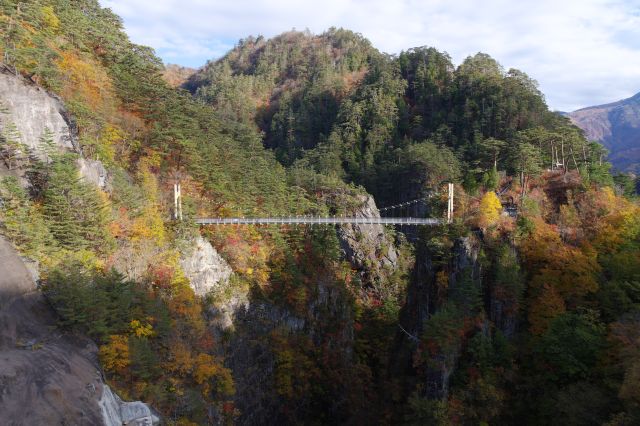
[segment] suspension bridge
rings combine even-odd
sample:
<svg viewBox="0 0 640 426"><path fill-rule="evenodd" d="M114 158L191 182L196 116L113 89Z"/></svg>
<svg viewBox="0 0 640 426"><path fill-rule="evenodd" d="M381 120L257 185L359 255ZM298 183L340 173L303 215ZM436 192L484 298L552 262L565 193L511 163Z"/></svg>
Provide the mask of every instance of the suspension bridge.
<svg viewBox="0 0 640 426"><path fill-rule="evenodd" d="M303 216L301 217L279 217L257 218L200 218L195 220L196 223L203 225L222 225L245 224L251 225L264 224L349 224L372 225L376 224L387 225L439 225L445 222L443 219L433 218L371 217L321 217Z"/></svg>
<svg viewBox="0 0 640 426"><path fill-rule="evenodd" d="M278 217L234 217L200 218L195 219L196 223L202 225L260 225L264 224L299 225L323 225L344 224L367 225L434 226L451 223L453 216L453 198L454 184L448 183L448 202L446 219L442 218L431 218L395 216L396 213L410 213L412 207L416 207L414 211L417 217L417 207L419 203L426 203L425 197L378 209L381 215L390 212L392 216L388 217L382 216L374 216L370 217L360 216L300 216ZM180 183L175 183L174 188L174 200L175 204L174 219L182 220L181 195ZM433 196L433 192L428 197Z"/></svg>

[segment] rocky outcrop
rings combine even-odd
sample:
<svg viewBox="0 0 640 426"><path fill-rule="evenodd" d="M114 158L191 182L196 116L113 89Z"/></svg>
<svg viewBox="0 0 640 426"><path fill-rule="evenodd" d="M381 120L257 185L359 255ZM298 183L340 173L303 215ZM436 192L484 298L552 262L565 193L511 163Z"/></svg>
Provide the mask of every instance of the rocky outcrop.
<svg viewBox="0 0 640 426"><path fill-rule="evenodd" d="M57 146L71 151L76 150L75 137L75 127L61 101L40 87L28 81L5 70L0 73L0 106L4 108L4 114L0 114L0 122L4 127L9 123L14 124L19 132L22 143L26 145L44 158L44 152L41 139L47 129L51 132L52 139Z"/></svg>
<svg viewBox="0 0 640 426"><path fill-rule="evenodd" d="M213 303L209 307L208 313L211 325L222 331L228 331L233 329L239 313L245 312L250 308L249 293L247 288L235 287L229 282L224 289L218 289L218 294L215 294Z"/></svg>
<svg viewBox="0 0 640 426"><path fill-rule="evenodd" d="M383 225L372 225L348 224L339 226L337 232L341 247L345 257L360 274L363 284L374 291L379 291L396 269L398 265L398 254L393 242L386 233ZM373 198L369 195L357 195L360 206L351 213L357 218L379 218L380 214Z"/></svg>
<svg viewBox="0 0 640 426"><path fill-rule="evenodd" d="M184 254L179 262L196 295L203 296L210 294L212 298L207 312L210 324L218 331L227 331L233 329L235 319L239 312L245 311L249 308L248 289L234 284L231 280L233 271L230 266L219 254L210 242L198 235L189 245L190 250Z"/></svg>
<svg viewBox="0 0 640 426"><path fill-rule="evenodd" d="M300 331L304 328L305 320L287 311L267 302L249 305L247 310L241 310L235 320L234 331L222 354L225 360L225 366L231 370L236 390L234 397L234 405L240 410L241 416L238 420L238 424L249 425L272 424L278 424L279 407L275 388L274 378L277 362L269 336L275 330L283 329L292 334Z"/></svg>
<svg viewBox="0 0 640 426"><path fill-rule="evenodd" d="M31 275L18 255L6 241L0 239L0 256L3 272L0 276L0 370L0 424L66 424L91 423L100 424L102 418L97 402L101 378L96 355L97 348L90 340L68 335L50 327L55 325L55 316L36 287Z"/></svg>
<svg viewBox="0 0 640 426"><path fill-rule="evenodd" d="M96 345L89 339L64 332L56 327L56 316L42 295L37 289L31 272L9 243L0 238L0 331L0 424L9 425L69 424L122 425L109 419L101 405L111 392L103 380L98 361ZM120 413L130 413L125 409L118 407ZM137 411L142 403L133 403Z"/></svg>
<svg viewBox="0 0 640 426"><path fill-rule="evenodd" d="M234 404L241 414L237 424L253 425L286 423L274 380L278 366L278 355L273 343L274 334L293 341L310 339L315 345L327 347L345 363L351 362L354 335L351 304L343 288L333 285L329 277L318 277L317 282L308 284L313 294L309 299L305 309L295 312L288 307L264 297L253 297L249 288L234 277L229 266L206 240L198 236L192 243L193 249L182 258L181 264L195 291L202 295L206 294L210 303L207 310L209 330L216 342L222 342L217 347L219 354L225 361L225 366L231 370L236 388Z"/></svg>
<svg viewBox="0 0 640 426"><path fill-rule="evenodd" d="M475 286L481 287L481 267L478 258L480 251L480 243L477 239L469 237L463 237L457 239L452 250L453 256L449 281L449 291L455 291L457 284L464 279L470 279Z"/></svg>
<svg viewBox="0 0 640 426"><path fill-rule="evenodd" d="M416 262L407 295L407 299L401 315L400 323L403 328L397 332L394 359L391 369L392 374L409 378L405 388L411 391L418 386L421 390L421 396L428 399L440 399L446 397L449 387L449 380L454 371L454 367L459 353L448 353L446 362L434 362L434 365L439 365L443 368L425 368L421 371L416 371L413 358L420 347L420 338L424 331L424 323L441 308L442 301L449 297L465 282L478 287L482 286L479 256L481 245L480 241L473 237L465 237L456 239L447 258L441 258L442 253L435 253L424 242L416 247ZM443 271L447 272L447 286L444 290L438 284L437 274ZM458 302L463 304L466 291L457 294ZM474 303L470 299L469 304Z"/></svg>
<svg viewBox="0 0 640 426"><path fill-rule="evenodd" d="M20 142L24 144L32 153L42 160L46 159L45 148L42 138L48 130L53 143L59 150L79 153L80 149L77 143L77 132L75 124L59 98L33 83L4 69L0 68L0 134L9 126L15 125ZM81 158L77 161L80 174L85 180L104 190L109 190L108 172L100 161ZM0 170L0 175L11 175L22 177L22 172L16 169L11 173L3 166Z"/></svg>
<svg viewBox="0 0 640 426"><path fill-rule="evenodd" d="M105 426L120 426L124 425L139 426L151 426L159 423L160 419L147 404L139 401L131 402L125 402L120 399L117 394L113 393L109 386L104 385L102 389L102 394L99 403L103 416Z"/></svg>
<svg viewBox="0 0 640 426"><path fill-rule="evenodd" d="M472 315L471 310L474 303L473 296L464 290L460 291L463 285L470 285L478 289L479 295L482 287L481 272L481 265L478 259L480 252L480 241L472 237L462 237L455 240L452 250L453 257L450 262L450 268L447 293L450 300L455 293L456 304L460 305L462 315ZM441 368L428 368L426 372L426 381L425 386L428 398L437 399L447 398L449 391L450 379L455 370L462 348L458 347L456 351L443 355L440 364Z"/></svg>
<svg viewBox="0 0 640 426"><path fill-rule="evenodd" d="M455 293L456 304L459 304L463 315L471 315L471 308L475 302L472 295L467 291L460 289L464 285L471 285L479 289L478 294L482 289L481 268L478 258L480 251L480 242L475 238L463 237L456 240L452 249L452 257L450 264L447 293L450 300ZM439 368L427 368L424 377L424 388L428 399L442 399L448 397L451 376L454 372L462 349L461 344L457 349L445 354L440 354L433 359L435 365L439 365Z"/></svg>
<svg viewBox="0 0 640 426"><path fill-rule="evenodd" d="M232 273L231 267L226 262L209 242L199 235L190 246L192 247L191 252L186 254L181 260L180 264L185 274L190 281L191 286L197 295L203 296L212 291L217 291L226 286Z"/></svg>
<svg viewBox="0 0 640 426"><path fill-rule="evenodd" d="M101 162L96 160L91 160L83 158L78 158L78 166L80 174L84 180L103 190L110 191L109 173Z"/></svg>
<svg viewBox="0 0 640 426"><path fill-rule="evenodd" d="M519 325L519 316L524 290L520 268L520 260L516 249L514 245L509 245L506 259L505 260L511 272L511 278L505 287L505 283L500 283L492 282L490 286L490 295L488 305L488 312L490 320L495 326L508 339L513 338Z"/></svg>

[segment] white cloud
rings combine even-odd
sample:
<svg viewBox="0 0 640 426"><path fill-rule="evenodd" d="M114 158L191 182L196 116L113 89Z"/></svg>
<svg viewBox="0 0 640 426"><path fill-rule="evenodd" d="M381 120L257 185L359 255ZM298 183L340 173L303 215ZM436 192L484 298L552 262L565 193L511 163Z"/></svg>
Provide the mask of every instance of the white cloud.
<svg viewBox="0 0 640 426"><path fill-rule="evenodd" d="M239 39L251 35L272 36L293 28L310 30L317 34L332 26L347 28L361 33L383 52L396 53L411 47L429 45L448 52L458 65L468 55L481 51L489 53L507 68L519 68L538 80L551 108L570 110L585 106L617 100L640 92L640 0L486 0L482 1L464 0L330 0L307 2L288 0L269 1L263 0L100 0L102 5L111 8L124 18L125 27L133 41L152 46L165 61L195 66L222 55Z"/></svg>

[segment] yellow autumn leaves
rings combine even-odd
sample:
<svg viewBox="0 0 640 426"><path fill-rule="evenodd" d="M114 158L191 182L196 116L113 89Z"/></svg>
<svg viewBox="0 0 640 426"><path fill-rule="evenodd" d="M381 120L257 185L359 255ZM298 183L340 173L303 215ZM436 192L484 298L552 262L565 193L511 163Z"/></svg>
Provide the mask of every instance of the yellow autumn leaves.
<svg viewBox="0 0 640 426"><path fill-rule="evenodd" d="M482 197L479 208L479 225L483 228L485 228L495 224L498 220L500 216L502 209L502 205L495 192L489 191Z"/></svg>

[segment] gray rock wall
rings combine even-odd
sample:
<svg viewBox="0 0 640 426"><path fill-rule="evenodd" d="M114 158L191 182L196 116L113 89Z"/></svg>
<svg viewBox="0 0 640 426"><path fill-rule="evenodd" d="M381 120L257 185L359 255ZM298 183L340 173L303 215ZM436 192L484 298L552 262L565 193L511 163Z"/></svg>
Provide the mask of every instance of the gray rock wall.
<svg viewBox="0 0 640 426"><path fill-rule="evenodd" d="M335 359L335 366L345 370L352 368L354 339L353 321L350 300L343 289L326 282L326 277L318 277L316 282L309 286L315 291L304 312L293 313L286 308L267 301L252 301L247 308L239 311L234 321L234 331L230 336L224 350L225 365L232 370L236 391L234 401L241 414L238 425L288 424L287 418L283 417L282 402L276 391L276 382L274 376L277 369L277 356L274 352L271 338L272 334L284 335L293 342L308 336L316 347L326 347ZM346 397L342 394L337 393L331 396L337 405Z"/></svg>
<svg viewBox="0 0 640 426"><path fill-rule="evenodd" d="M215 326L219 331L234 329L234 322L238 314L249 309L248 289L234 286L230 279L233 272L229 265L208 241L200 236L197 236L190 245L190 250L181 257L180 264L196 295L203 296L211 294L214 300L207 311L211 325Z"/></svg>
<svg viewBox="0 0 640 426"><path fill-rule="evenodd" d="M219 290L227 284L232 273L231 267L228 264L217 252L213 246L206 240L199 235L193 242L191 252L182 257L180 264L192 287L196 295L203 296L209 292Z"/></svg>
<svg viewBox="0 0 640 426"><path fill-rule="evenodd" d="M56 315L37 288L33 278L33 265L27 267L23 260L7 241L0 237L0 425L91 424L120 425L127 419L134 421L127 424L148 425L157 423L158 419L147 405L141 402L123 402L105 385L99 365L96 345L89 339L64 332L56 327Z"/></svg>
<svg viewBox="0 0 640 426"><path fill-rule="evenodd" d="M41 139L47 129L51 132L54 144L62 151L79 152L75 126L63 104L57 97L49 93L42 88L20 77L0 68L0 122L0 134L11 124L15 125L19 133L20 141L29 148L42 160L47 159ZM101 161L79 158L78 163L79 173L86 181L104 190L109 190L108 173ZM6 175L23 176L19 171L8 172L5 167L0 167L0 176Z"/></svg>
<svg viewBox="0 0 640 426"><path fill-rule="evenodd" d="M152 411L149 406L144 403L139 401L131 402L125 402L120 399L117 394L113 393L109 386L105 385L102 388L102 395L99 402L105 426L120 426L124 425L139 426L150 426L158 424L160 420Z"/></svg>
<svg viewBox="0 0 640 426"><path fill-rule="evenodd" d="M75 137L72 124L67 120L68 115L61 101L40 87L27 81L23 78L6 72L0 72L0 107L6 108L6 113L0 115L0 125L5 126L11 121L20 132L21 142L38 152L43 159L44 155L40 139L48 128L51 132L56 145L66 150L75 150Z"/></svg>
<svg viewBox="0 0 640 426"><path fill-rule="evenodd" d="M418 374L413 365L414 356L419 347L417 339L423 334L425 322L441 308L442 296L436 282L436 274L443 270L448 271L448 292L456 291L463 281L470 279L474 286L482 287L480 257L481 241L473 237L464 237L455 240L448 259L448 265L444 265L442 259L431 251L426 244L421 244L416 247L416 262L400 322L404 329L397 332L393 361L391 368L392 374L414 378L407 381L407 389L411 392L419 385L423 397L432 400L445 398L449 391L449 381L460 353L450 353L448 359L439 359L443 368L426 368Z"/></svg>
<svg viewBox="0 0 640 426"><path fill-rule="evenodd" d="M55 327L56 317L36 287L31 274L20 257L8 242L0 238L0 297L3 301L0 306L0 424L7 425L40 424L101 424L102 417L97 402L102 380L97 361L97 349L92 341L63 333Z"/></svg>
<svg viewBox="0 0 640 426"><path fill-rule="evenodd" d="M102 162L95 160L90 160L83 158L78 158L78 165L80 174L86 181L103 190L110 190L109 175Z"/></svg>
<svg viewBox="0 0 640 426"><path fill-rule="evenodd" d="M364 285L376 291L391 276L398 266L398 254L393 242L387 235L383 225L369 225L349 224L338 227L337 233L344 256L360 274ZM359 218L379 218L380 214L372 197L368 195L359 195L360 206L354 210L353 215Z"/></svg>

